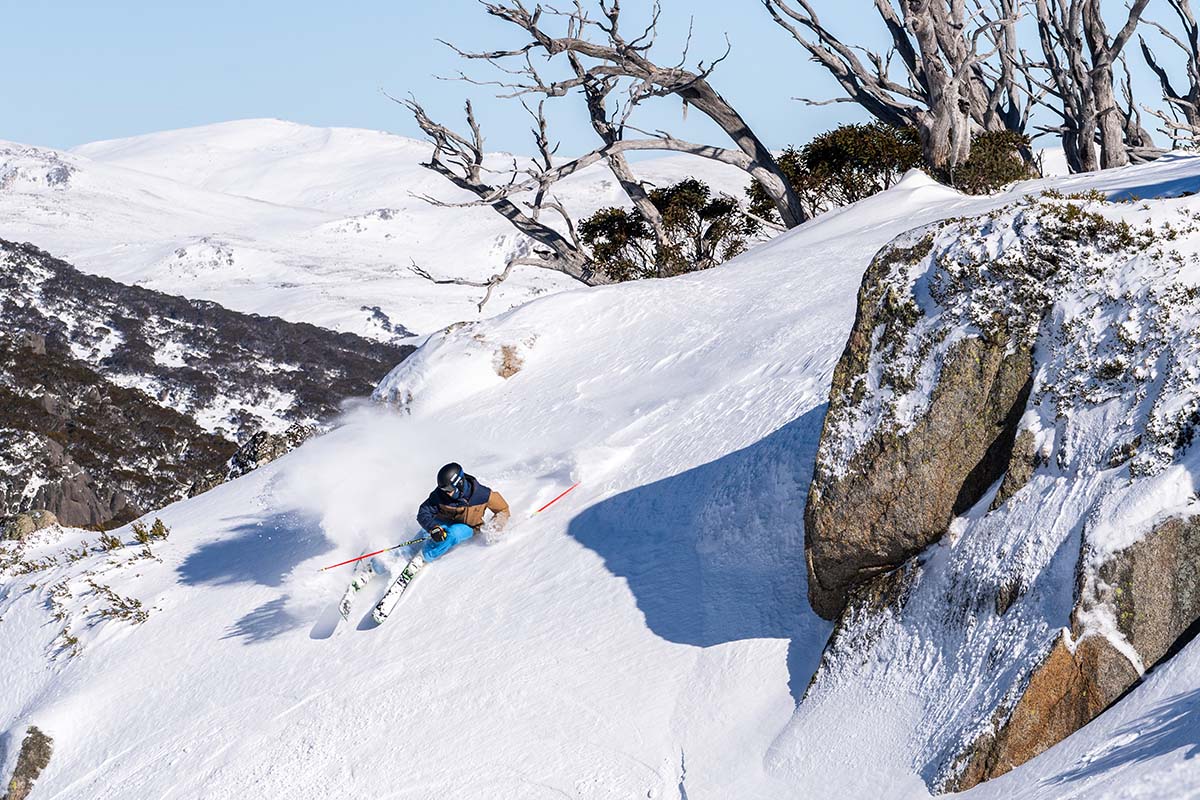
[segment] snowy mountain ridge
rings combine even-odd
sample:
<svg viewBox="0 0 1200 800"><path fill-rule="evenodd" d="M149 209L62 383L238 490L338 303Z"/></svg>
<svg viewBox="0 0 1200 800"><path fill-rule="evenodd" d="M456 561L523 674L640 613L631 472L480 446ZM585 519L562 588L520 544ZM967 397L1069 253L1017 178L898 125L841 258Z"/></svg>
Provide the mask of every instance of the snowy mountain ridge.
<svg viewBox="0 0 1200 800"><path fill-rule="evenodd" d="M378 386L379 407L355 410L337 429L240 479L159 512L172 534L144 556L122 549L97 553L91 533L70 529L41 532L11 557L0 601L0 638L17 644L0 682L0 719L7 772L31 723L54 738L54 752L33 797L321 796L352 790L367 797L929 797L978 713L1039 660L1039 643L1070 624L1075 531L1066 518L1087 509L1070 470L1040 472L990 515L994 490L951 523L953 535L923 552L905 603L868 609L868 626L842 626L856 647L821 652L833 629L807 603L802 521L835 369L854 323L856 290L879 249L915 227L987 214L1045 190L1174 195L1200 187L1197 159L1177 156L1147 166L1021 185L1000 196L967 199L915 173L882 195L829 214L705 273L555 294L434 335ZM1200 653L1190 644L1096 721L1032 761L969 791L967 797L1149 797L1200 793L1194 734ZM348 623L332 630L322 621L348 576L315 568L412 536L415 510L438 466L452 457L506 496L516 511L510 534L495 547L466 544L425 571L394 617L377 629L368 624L369 595ZM1169 257L1133 264L1144 281L1192 281ZM1123 217L1194 208L1188 198L1116 206L1102 213ZM995 611L996 588L1015 572L1032 580L1004 615ZM1056 503L1064 526L1037 527L1036 496ZM1011 210L984 224L1006 244ZM578 480L581 486L542 515L531 512ZM132 597L148 615L120 616ZM1155 474L1183 486L1172 465ZM991 684L997 662L1011 682ZM453 764L437 756L452 742Z"/></svg>
<svg viewBox="0 0 1200 800"><path fill-rule="evenodd" d="M414 263L436 278L486 279L528 248L528 241L490 208L438 208L420 199L421 194L459 202L469 197L420 164L429 158L432 145L383 132L344 128L316 128L278 120L244 120L86 145L67 152L0 141L0 237L29 241L88 272L161 291L217 302L232 310L284 318L390 342L427 334L457 321L478 319L479 288L434 284L411 271ZM716 188L740 197L746 182L744 172L725 165L675 157L639 162L638 173L661 186L694 174ZM598 164L561 182L556 193L577 220L603 206L624 204L624 195L607 170ZM496 314L538 295L577 286L574 280L553 271L521 268L498 288L485 313Z"/></svg>

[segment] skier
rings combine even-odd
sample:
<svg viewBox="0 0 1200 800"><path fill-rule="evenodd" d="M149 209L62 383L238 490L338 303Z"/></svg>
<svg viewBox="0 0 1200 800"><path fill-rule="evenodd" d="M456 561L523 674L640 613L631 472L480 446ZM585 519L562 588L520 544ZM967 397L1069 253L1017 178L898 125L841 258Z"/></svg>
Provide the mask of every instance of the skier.
<svg viewBox="0 0 1200 800"><path fill-rule="evenodd" d="M442 467L437 474L437 487L421 505L417 515L418 524L429 534L430 540L424 546L421 555L426 563L443 555L456 545L469 539L485 526L484 513L491 510L492 516L486 523L487 532L500 533L510 517L509 506L501 494L480 483L472 476L465 473L460 464L451 462Z"/></svg>

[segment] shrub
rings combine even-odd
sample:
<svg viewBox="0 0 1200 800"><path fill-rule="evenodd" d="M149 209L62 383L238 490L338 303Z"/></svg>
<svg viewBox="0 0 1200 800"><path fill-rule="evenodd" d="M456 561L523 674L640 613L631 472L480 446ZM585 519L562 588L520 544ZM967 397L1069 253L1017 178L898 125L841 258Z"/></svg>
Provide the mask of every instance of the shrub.
<svg viewBox="0 0 1200 800"><path fill-rule="evenodd" d="M939 174L925 162L916 130L876 123L844 125L819 135L801 148L787 147L778 158L777 162L808 212L814 214L858 201L891 187L909 169L922 168L942 182L970 194L983 194L995 191L1012 182L1037 177L1038 169L1030 156L1030 138L1012 131L986 132L974 136L970 158L947 174ZM747 188L749 212L774 222L779 221L773 203L757 181Z"/></svg>
<svg viewBox="0 0 1200 800"><path fill-rule="evenodd" d="M150 529L149 534L152 539L165 540L169 537L170 531L168 527L163 523L161 519L156 517Z"/></svg>
<svg viewBox="0 0 1200 800"><path fill-rule="evenodd" d="M144 523L140 521L136 521L130 526L136 542L143 545L148 545L151 540L151 535L149 530Z"/></svg>
<svg viewBox="0 0 1200 800"><path fill-rule="evenodd" d="M806 166L816 180L824 202L834 205L845 205L875 194L892 186L908 170L923 164L919 140L915 132L908 128L898 128L877 122L865 125L845 125L816 137L803 149Z"/></svg>
<svg viewBox="0 0 1200 800"><path fill-rule="evenodd" d="M972 138L971 153L967 161L954 168L947 182L959 190L969 194L985 194L993 192L1013 182L1038 177L1040 172L1030 155L1030 138L1022 134L1008 130L981 133Z"/></svg>
<svg viewBox="0 0 1200 800"><path fill-rule="evenodd" d="M100 535L98 542L101 548L111 551L122 547L123 544L118 536L108 532L106 532Z"/></svg>
<svg viewBox="0 0 1200 800"><path fill-rule="evenodd" d="M759 230L758 224L743 212L735 199L723 194L713 195L709 186L697 179L688 178L670 186L651 190L649 199L661 214L665 235L661 245L655 239L652 226L637 209L602 208L579 224L579 233L601 270L613 280L620 281L651 277L666 277L709 268L744 251L750 238Z"/></svg>
<svg viewBox="0 0 1200 800"><path fill-rule="evenodd" d="M876 123L844 125L819 135L799 149L788 146L776 161L808 211L813 214L862 199L892 186L908 170L923 164L919 140L915 130ZM756 181L747 188L750 212L773 221L778 220L773 203Z"/></svg>

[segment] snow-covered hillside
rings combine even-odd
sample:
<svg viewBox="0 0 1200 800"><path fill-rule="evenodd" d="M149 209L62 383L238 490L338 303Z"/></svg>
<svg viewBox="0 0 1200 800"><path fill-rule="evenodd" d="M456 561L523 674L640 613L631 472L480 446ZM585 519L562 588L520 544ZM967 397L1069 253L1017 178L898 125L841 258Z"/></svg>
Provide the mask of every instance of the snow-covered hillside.
<svg viewBox="0 0 1200 800"><path fill-rule="evenodd" d="M907 691L913 665L873 664L870 692L838 685L840 700L797 709L832 626L813 615L806 600L802 518L832 371L850 330L862 272L879 247L914 225L992 210L1046 184L1025 184L1000 197L964 198L914 173L890 191L784 235L720 268L678 278L559 293L433 338L383 382L377 392L389 405L359 408L337 429L254 473L161 512L172 536L139 559L132 548L70 558L90 532L44 532L22 555L26 563L58 554L59 564L5 580L0 613L7 668L0 672L0 718L7 773L27 724L53 736L54 754L33 798L160 797L629 798L927 797L910 742L918 698ZM967 796L1125 797L1199 794L1195 730L1200 657L1194 644L1098 721L1039 758ZM494 547L466 544L423 572L393 618L377 629L367 621L374 583L348 623L331 629L328 614L348 575L315 568L414 535L413 515L438 466L453 458L505 494L516 509L509 535ZM1147 196L1200 189L1200 159L1176 157L1148 166L1049 182L1067 191L1092 187ZM230 189L246 178L225 167L189 173L164 156L158 168ZM121 619L122 597L139 599L146 620ZM540 516L529 513L577 480L581 486ZM471 243L475 234L458 228L446 234Z"/></svg>
<svg viewBox="0 0 1200 800"><path fill-rule="evenodd" d="M429 333L456 321L479 319L480 289L432 284L411 272L412 261L438 278L486 279L529 244L491 208L436 208L413 195L429 195L458 202L469 198L420 164L430 156L430 144L381 132L341 128L316 128L275 120L246 120L86 145L68 153L0 141L0 238L28 241L86 271L190 298L212 300L234 310L270 315L386 340ZM638 163L639 174L662 186L693 174L719 189L741 197L745 174L726 165L683 158L664 158ZM620 204L623 195L608 171L597 165L562 182L557 194L578 218L602 206ZM575 281L547 270L520 269L502 286L484 311L493 315L539 295L574 287Z"/></svg>

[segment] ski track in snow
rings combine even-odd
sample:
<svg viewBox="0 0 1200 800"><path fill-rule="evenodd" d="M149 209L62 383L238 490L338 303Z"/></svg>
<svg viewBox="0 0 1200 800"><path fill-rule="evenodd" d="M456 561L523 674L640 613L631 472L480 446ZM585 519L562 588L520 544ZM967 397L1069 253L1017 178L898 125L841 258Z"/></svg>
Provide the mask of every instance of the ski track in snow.
<svg viewBox="0 0 1200 800"><path fill-rule="evenodd" d="M35 798L369 797L382 798L632 798L927 797L906 739L928 722L906 678L846 687L845 702L796 705L814 671L831 625L814 617L805 600L802 511L832 370L843 348L862 271L879 246L903 231L938 218L984 211L1041 187L1033 182L992 198L964 198L915 174L888 193L820 218L717 269L680 278L553 294L433 339L382 383L379 394L401 400L405 409L354 408L339 428L243 478L160 512L173 535L152 549L160 561L132 561L133 547L15 579L0 601L7 669L0 672L1 769L10 769L25 725L34 722L54 736L54 758L35 788ZM1200 652L1194 644L1096 722L1024 767L966 794L981 797L1160 797L1198 794ZM328 639L310 638L321 611L338 598L353 570L317 573L315 568L411 537L414 512L438 466L453 457L505 495L516 512L509 533L493 548L469 542L430 566L382 627L361 624L404 560L396 553ZM1088 187L1141 192L1199 184L1200 161L1175 157L1154 165L1052 182L1065 191ZM99 620L81 575L85 570L152 611L144 624ZM83 653L47 661L59 629L48 616L49 588L67 580L65 607ZM232 191L251 178L220 171L182 174L190 159L139 163L210 190ZM504 344L519 348L524 367L507 381L495 374L494 355ZM270 201L281 208L312 202L302 175ZM48 534L31 555L54 553L95 534L67 530L57 542ZM540 516L529 513L578 479L582 486ZM391 317L420 331L433 328L416 313ZM121 165L119 147L82 150ZM347 321L341 310L310 321Z"/></svg>

